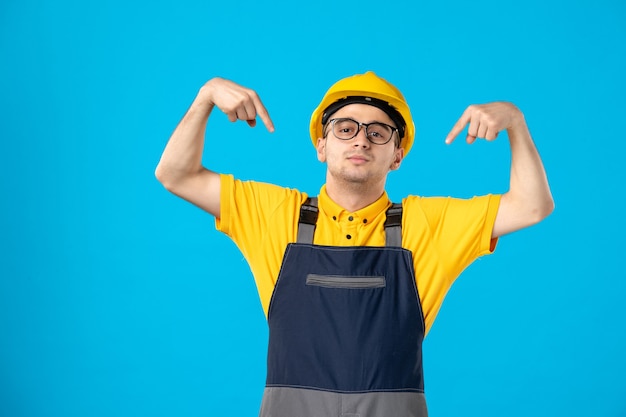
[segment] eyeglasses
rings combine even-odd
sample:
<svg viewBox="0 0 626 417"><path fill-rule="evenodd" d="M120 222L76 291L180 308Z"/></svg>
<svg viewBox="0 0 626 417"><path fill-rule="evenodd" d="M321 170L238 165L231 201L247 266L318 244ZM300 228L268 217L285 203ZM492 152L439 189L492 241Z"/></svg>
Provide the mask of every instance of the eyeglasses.
<svg viewBox="0 0 626 417"><path fill-rule="evenodd" d="M357 136L362 126L365 127L365 132L367 140L370 142L377 145L383 145L389 142L392 138L394 132L398 132L398 129L385 123L377 122L366 124L368 123L361 123L349 118L336 118L329 121L333 133L336 138L342 140L349 140Z"/></svg>

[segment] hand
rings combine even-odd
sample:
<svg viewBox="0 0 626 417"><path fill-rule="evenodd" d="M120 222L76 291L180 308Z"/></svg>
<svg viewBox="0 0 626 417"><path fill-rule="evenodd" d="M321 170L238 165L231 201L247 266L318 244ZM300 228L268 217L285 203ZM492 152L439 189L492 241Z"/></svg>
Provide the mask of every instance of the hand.
<svg viewBox="0 0 626 417"><path fill-rule="evenodd" d="M518 126L525 126L524 116L517 107L511 103L505 102L494 102L481 105L469 105L447 136L445 142L448 144L452 143L460 132L469 124L466 140L468 144L474 143L477 138L483 138L489 141L495 140L501 130L512 129Z"/></svg>
<svg viewBox="0 0 626 417"><path fill-rule="evenodd" d="M231 122L242 120L246 121L250 127L256 126L256 117L259 116L270 133L274 131L274 126L267 110L256 92L228 80L220 78L214 78L209 81L202 87L201 91L206 97L211 105L217 106L221 111L225 113Z"/></svg>

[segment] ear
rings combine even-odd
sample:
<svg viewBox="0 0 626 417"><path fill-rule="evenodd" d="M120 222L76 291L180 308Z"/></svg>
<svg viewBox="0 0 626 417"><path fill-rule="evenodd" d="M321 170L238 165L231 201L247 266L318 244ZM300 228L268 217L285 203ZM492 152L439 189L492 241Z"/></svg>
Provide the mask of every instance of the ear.
<svg viewBox="0 0 626 417"><path fill-rule="evenodd" d="M398 148L395 150L393 162L390 167L390 170L396 170L399 168L404 157L404 148Z"/></svg>
<svg viewBox="0 0 626 417"><path fill-rule="evenodd" d="M317 143L316 150L317 148L317 156L319 161L323 163L326 161L325 148L326 142L325 138L318 138Z"/></svg>

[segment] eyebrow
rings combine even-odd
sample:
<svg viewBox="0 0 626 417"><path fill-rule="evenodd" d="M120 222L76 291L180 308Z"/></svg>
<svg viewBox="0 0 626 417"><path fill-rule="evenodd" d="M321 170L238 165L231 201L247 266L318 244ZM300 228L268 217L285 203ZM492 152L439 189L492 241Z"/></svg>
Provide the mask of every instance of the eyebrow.
<svg viewBox="0 0 626 417"><path fill-rule="evenodd" d="M392 120L391 123L384 122L379 120L375 120L367 122L363 122L356 119L352 117L342 116L344 117L333 117L329 120L325 126L326 128L330 122L330 120L337 119L349 119L362 124L367 124L367 125L375 123L386 125L394 129L399 129L393 125L395 124Z"/></svg>

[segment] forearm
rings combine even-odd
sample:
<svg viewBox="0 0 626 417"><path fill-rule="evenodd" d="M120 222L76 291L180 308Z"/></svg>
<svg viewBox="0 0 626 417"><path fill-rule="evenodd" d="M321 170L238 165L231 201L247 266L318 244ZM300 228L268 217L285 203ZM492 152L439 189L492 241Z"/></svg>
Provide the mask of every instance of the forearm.
<svg viewBox="0 0 626 417"><path fill-rule="evenodd" d="M511 151L511 161L510 184L509 190L501 198L501 212L508 215L499 217L494 228L494 235L501 235L530 226L539 222L549 215L554 207L554 203L543 164L529 131L522 116L520 121L507 130L509 138Z"/></svg>
<svg viewBox="0 0 626 417"><path fill-rule="evenodd" d="M204 137L208 118L214 106L206 96L203 87L181 121L172 134L167 144L156 169L156 175L160 182L168 189L175 187L177 183L202 172L203 168L201 163L204 145Z"/></svg>

